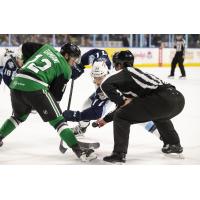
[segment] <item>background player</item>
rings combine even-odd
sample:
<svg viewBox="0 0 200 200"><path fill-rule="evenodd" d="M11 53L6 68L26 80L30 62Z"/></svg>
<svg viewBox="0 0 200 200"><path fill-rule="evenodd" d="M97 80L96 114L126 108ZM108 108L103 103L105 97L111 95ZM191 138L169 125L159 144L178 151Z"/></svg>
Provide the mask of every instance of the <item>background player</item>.
<svg viewBox="0 0 200 200"><path fill-rule="evenodd" d="M16 52L6 49L5 53L0 57L1 69L1 73L2 79L7 86L9 87L10 84L14 77L17 73L17 72L22 65Z"/></svg>
<svg viewBox="0 0 200 200"><path fill-rule="evenodd" d="M167 77L172 78L174 77L174 74L177 63L179 66L181 74L180 78L185 78L186 76L186 75L183 62L184 62L185 52L185 42L181 35L177 35L176 37L176 41L174 47L176 50L176 52L171 64L171 71L169 76Z"/></svg>

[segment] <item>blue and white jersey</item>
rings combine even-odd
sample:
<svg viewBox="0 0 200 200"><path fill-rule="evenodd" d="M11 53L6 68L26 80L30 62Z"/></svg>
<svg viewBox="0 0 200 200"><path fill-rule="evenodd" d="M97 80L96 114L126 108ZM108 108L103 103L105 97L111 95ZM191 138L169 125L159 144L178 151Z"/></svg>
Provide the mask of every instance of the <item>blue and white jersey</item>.
<svg viewBox="0 0 200 200"><path fill-rule="evenodd" d="M95 120L101 118L107 111L107 110L112 103L104 94L101 90L100 88L97 88L96 92L92 94L89 98L82 111L75 111L67 110L63 112L63 115L65 119L65 121L86 121Z"/></svg>
<svg viewBox="0 0 200 200"><path fill-rule="evenodd" d="M67 110L63 112L63 116L64 116L66 121L78 121L95 120L101 118L107 111L107 110L112 103L104 94L100 88L99 86L94 93L87 99L82 111L75 111ZM91 49L84 54L82 55L80 63L75 66L72 70L72 79L75 79L79 77L84 71L85 66L90 65L94 65L92 64L96 61L103 60L106 64L107 65L109 70L111 70L111 62L106 51L105 50L97 49Z"/></svg>
<svg viewBox="0 0 200 200"><path fill-rule="evenodd" d="M88 51L81 56L81 60L79 64L75 65L72 69L72 79L76 79L77 78L84 72L85 66L90 65L91 65L96 61L100 59L104 61L105 61L106 65L107 65L109 70L111 70L111 62L107 53L105 50L97 49L92 49Z"/></svg>
<svg viewBox="0 0 200 200"><path fill-rule="evenodd" d="M107 98L100 88L99 86L94 94L90 96L91 102L92 100L91 107L95 112L96 116L96 120L97 119L101 117L105 114L106 110L106 107L110 100Z"/></svg>
<svg viewBox="0 0 200 200"><path fill-rule="evenodd" d="M9 87L10 84L12 80L16 74L17 73L17 69L18 69L14 62L12 60L9 54L4 54L6 55L2 56L1 61L1 75L3 80L5 84Z"/></svg>

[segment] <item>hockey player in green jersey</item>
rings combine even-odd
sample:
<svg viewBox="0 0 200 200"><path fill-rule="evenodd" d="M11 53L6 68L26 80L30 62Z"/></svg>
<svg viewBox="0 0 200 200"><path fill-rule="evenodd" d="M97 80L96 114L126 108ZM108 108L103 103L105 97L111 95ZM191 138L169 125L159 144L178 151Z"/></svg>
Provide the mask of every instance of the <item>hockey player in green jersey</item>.
<svg viewBox="0 0 200 200"><path fill-rule="evenodd" d="M44 122L49 122L57 131L62 140L71 148L78 158L84 161L86 161L97 158L92 149L81 149L71 129L67 127L61 110L57 102L61 100L67 83L71 77L72 72L71 68L75 63L81 54L79 47L75 45L67 43L62 46L60 52L59 52L51 46L47 44L25 43L22 48L24 64L10 85L11 91L11 100L13 111L12 116L4 122L4 123L0 128L0 146L3 146L3 139L8 135L22 122L26 120L32 109L36 110L42 118Z"/></svg>

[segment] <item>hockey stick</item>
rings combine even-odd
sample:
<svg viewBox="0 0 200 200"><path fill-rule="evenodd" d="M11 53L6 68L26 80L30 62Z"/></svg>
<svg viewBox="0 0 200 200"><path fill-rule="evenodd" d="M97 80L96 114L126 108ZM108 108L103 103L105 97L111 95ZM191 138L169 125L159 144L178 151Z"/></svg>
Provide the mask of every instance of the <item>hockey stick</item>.
<svg viewBox="0 0 200 200"><path fill-rule="evenodd" d="M74 80L72 79L70 88L70 92L68 102L67 110L69 110L71 105L72 93L73 92ZM61 139L59 147L60 152L64 154L67 150L68 149L64 147L63 144L63 140Z"/></svg>
<svg viewBox="0 0 200 200"><path fill-rule="evenodd" d="M98 142L94 142L90 143L88 142L84 142L78 141L78 145L79 144L81 148L86 149L84 148L89 149L89 148L93 149L96 149L100 147L100 143ZM74 84L74 80L72 80L71 84L69 97L67 109L68 110L70 109L72 96L73 88ZM60 152L64 154L67 150L67 148L65 148L63 144L63 140L61 139L59 147Z"/></svg>

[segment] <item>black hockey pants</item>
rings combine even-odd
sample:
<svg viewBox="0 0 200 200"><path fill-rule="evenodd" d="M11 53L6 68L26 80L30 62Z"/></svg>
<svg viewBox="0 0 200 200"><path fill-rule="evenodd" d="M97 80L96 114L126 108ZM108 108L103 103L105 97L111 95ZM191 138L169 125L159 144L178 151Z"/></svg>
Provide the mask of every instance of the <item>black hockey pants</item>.
<svg viewBox="0 0 200 200"><path fill-rule="evenodd" d="M169 87L167 88L163 88L153 92L149 95L142 98L134 98L131 103L120 109L115 112L113 121L114 131L114 152L120 152L127 153L129 139L130 127L131 124L135 124L143 122L152 121L154 122L165 144L179 144L180 142L179 137L170 119L179 114L183 110L185 102L183 95L173 87Z"/></svg>

